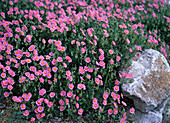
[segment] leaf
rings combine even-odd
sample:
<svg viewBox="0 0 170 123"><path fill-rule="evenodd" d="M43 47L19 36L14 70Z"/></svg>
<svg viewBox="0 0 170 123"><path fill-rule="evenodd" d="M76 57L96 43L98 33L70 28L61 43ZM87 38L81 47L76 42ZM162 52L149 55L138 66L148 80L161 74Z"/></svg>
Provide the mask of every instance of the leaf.
<svg viewBox="0 0 170 123"><path fill-rule="evenodd" d="M15 115L19 115L23 114L23 112L14 112Z"/></svg>
<svg viewBox="0 0 170 123"><path fill-rule="evenodd" d="M0 109L6 108L4 107L7 105L4 104L2 105L0 105Z"/></svg>

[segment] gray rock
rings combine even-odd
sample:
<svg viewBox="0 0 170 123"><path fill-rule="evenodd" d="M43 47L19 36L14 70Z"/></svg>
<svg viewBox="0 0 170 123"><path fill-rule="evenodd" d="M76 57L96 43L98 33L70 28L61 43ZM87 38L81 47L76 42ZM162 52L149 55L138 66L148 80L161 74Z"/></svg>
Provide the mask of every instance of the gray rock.
<svg viewBox="0 0 170 123"><path fill-rule="evenodd" d="M168 63L164 56L159 52L155 50L151 49L146 49L148 50L143 51L140 58L136 61L132 60L132 64L125 67L120 71L124 71L127 73L132 73L133 75L133 81L132 83L128 82L127 83L122 85L122 89L124 96L126 96L132 99L133 99L135 107L138 111L135 116L139 116L138 120L139 119L142 119L135 122L138 123L148 123L146 122L151 123L153 120L153 123L161 123L162 119L162 113L168 100L170 96L170 68Z"/></svg>
<svg viewBox="0 0 170 123"><path fill-rule="evenodd" d="M140 110L136 110L135 113L133 120L136 121L133 123L168 123L170 120L168 117L169 117L168 113L166 111L166 116L162 122L162 118L163 120L162 112L164 112L164 110L163 110L168 102L170 101L170 97L163 102L163 103L158 105L158 107L151 111L145 112L141 112Z"/></svg>
<svg viewBox="0 0 170 123"><path fill-rule="evenodd" d="M161 123L162 118L162 114L158 112L153 112L149 111L148 113L144 113L139 110L136 110L135 114L136 112L135 116L134 123Z"/></svg>

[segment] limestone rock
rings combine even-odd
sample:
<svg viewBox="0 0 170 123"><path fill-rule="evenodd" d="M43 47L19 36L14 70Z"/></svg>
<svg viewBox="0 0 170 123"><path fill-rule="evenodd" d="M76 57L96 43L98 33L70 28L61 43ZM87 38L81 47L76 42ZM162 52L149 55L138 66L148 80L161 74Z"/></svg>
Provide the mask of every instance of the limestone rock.
<svg viewBox="0 0 170 123"><path fill-rule="evenodd" d="M133 75L133 82L131 83L127 82L127 83L122 85L122 90L124 94L124 96L128 96L129 98L133 99L136 110L137 109L141 112L146 113L146 115L141 115L141 118L149 119L150 118L146 118L146 116L154 118L154 116L160 119L161 120L157 120L158 122L154 122L157 123L161 122L162 118L162 113L164 108L166 104L164 104L170 96L170 68L168 63L164 56L159 52L155 50L151 49L146 49L148 50L143 51L140 58L136 61L132 60L132 64L126 67L121 71L125 71L127 73L132 73ZM159 115L157 114L161 114L161 116ZM143 122L138 122L141 123Z"/></svg>
<svg viewBox="0 0 170 123"><path fill-rule="evenodd" d="M158 107L151 111L145 112L141 112L140 110L136 110L135 115L133 119L135 122L133 123L169 123L165 121L169 121L170 119L167 118L169 117L168 113L166 113L166 117L165 115L163 122L162 119L163 119L162 112L164 112L163 110L168 102L170 101L170 97L163 102L163 103L158 105Z"/></svg>
<svg viewBox="0 0 170 123"><path fill-rule="evenodd" d="M134 118L134 123L161 123L162 119L162 114L158 112L153 112L149 111L148 113L143 113L139 110L136 110L135 119Z"/></svg>

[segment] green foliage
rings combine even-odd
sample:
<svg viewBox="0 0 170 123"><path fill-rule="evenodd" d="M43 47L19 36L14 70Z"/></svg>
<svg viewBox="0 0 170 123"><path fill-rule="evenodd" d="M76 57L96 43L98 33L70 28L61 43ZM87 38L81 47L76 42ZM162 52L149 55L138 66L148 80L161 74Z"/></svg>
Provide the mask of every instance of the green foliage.
<svg viewBox="0 0 170 123"><path fill-rule="evenodd" d="M92 10L90 7L84 7L78 4L75 6L66 1L65 5L62 1L57 1L58 5L55 5L53 9L49 9L49 3L44 1L44 6L36 6L36 2L32 2L28 1L20 1L11 6L8 1L0 1L1 8L0 13L5 12L5 19L1 14L0 19L1 24L0 28L0 32L6 34L10 29L13 36L8 36L1 38L1 46L3 46L5 41L9 45L5 45L5 49L10 49L8 55L7 50L1 50L0 54L4 57L0 60L1 66L0 74L6 73L6 77L0 79L2 81L0 89L0 93L4 99L4 91L9 93L8 99L12 100L15 110L19 112L14 114L20 114L21 118L29 120L33 117L37 119L37 114L46 113L39 121L52 118L56 116L64 117L68 117L74 121L83 117L78 110L83 109L83 115L89 115L90 120L94 119L100 122L105 119L109 118L116 122L120 121L124 117L125 108L121 102L123 98L120 91L115 90L116 85L120 87L123 82L122 77L130 80L129 73L125 73L125 76L118 72L119 70L137 56L139 57L141 52L146 49L151 48L159 51L163 53L169 62L168 54L169 56L168 45L168 39L170 39L169 31L168 12L170 10L169 6L157 9L154 7L149 8L149 4L147 3L135 2L131 5L128 1L124 3L116 1L114 5L120 7L114 7L113 9L107 10L107 5L105 1L102 5L97 2L97 8L92 1L87 1L87 4L93 4ZM17 7L19 11L18 14L7 14L11 7ZM98 98L99 107L95 110L93 106L93 98ZM6 69L7 61L10 61L10 69L15 72L15 77ZM13 89L11 90L7 87L8 82L4 84L8 79L15 82L12 85ZM118 113L115 115L109 115L108 110L110 109L118 109ZM39 106L36 101L43 103L40 105L44 108L44 112L36 111ZM103 105L103 96L106 92L108 96L107 101L107 105ZM66 93L73 92L72 96L61 96L61 91L65 91ZM64 60L61 62L57 61L54 65L53 60L59 59L60 57ZM43 100L46 99L54 104L50 108L48 101L47 103ZM26 104L26 109L22 110L21 108L21 104ZM27 111L30 113L26 118L22 115ZM117 98L116 100L110 95L114 92ZM46 93L41 95L41 89L45 89ZM67 8L72 6L71 12L75 14L71 14ZM137 9L138 5L146 11L144 11ZM16 31L17 27L20 27L22 31L18 32ZM64 102L64 106L60 105L61 98ZM55 93L54 97L49 96L51 92ZM29 98L27 101L23 94L26 94ZM86 58L90 58L90 63L86 62ZM73 84L75 88L71 89L70 84ZM69 99L69 103L67 105L65 99ZM97 11L96 15L92 15L90 14ZM112 104L116 102L117 108ZM19 24L14 24L16 19ZM67 75L68 70L72 75ZM16 52L20 53L20 59ZM40 78L44 80L44 82L40 82ZM100 13L101 18L96 16ZM75 107L78 102L79 108ZM157 5L163 5L165 4L159 3ZM134 9L129 9L133 5ZM53 70L57 66L57 71ZM43 9L44 13L39 12ZM14 37L18 34L19 38ZM68 66L66 68L63 63L64 63ZM77 87L81 84L82 88ZM112 65L111 60L115 62ZM60 9L59 5L63 5ZM120 8L120 12L116 12ZM24 10L23 14L20 10ZM87 71L84 67L88 67ZM27 77L27 73L31 73ZM90 80L87 76L91 76ZM118 80L118 84L114 82ZM153 13L156 13L157 18ZM33 68L37 69L34 72ZM82 14L80 13L85 13L88 15ZM64 110L60 111L62 107ZM13 98L17 95L16 99ZM141 7L143 3L144 7ZM102 6L103 10L100 10ZM65 14L66 18L63 17ZM4 24L6 22L9 24ZM60 27L65 26L65 28Z"/></svg>

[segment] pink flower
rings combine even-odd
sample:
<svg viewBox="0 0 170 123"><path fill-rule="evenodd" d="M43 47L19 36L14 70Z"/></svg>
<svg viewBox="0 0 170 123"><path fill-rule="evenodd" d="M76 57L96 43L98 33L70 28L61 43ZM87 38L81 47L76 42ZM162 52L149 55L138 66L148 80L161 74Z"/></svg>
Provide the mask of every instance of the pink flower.
<svg viewBox="0 0 170 123"><path fill-rule="evenodd" d="M113 51L113 50L110 49L109 52L111 54L115 53Z"/></svg>
<svg viewBox="0 0 170 123"><path fill-rule="evenodd" d="M83 114L83 109L82 108L78 110L78 114L81 115Z"/></svg>
<svg viewBox="0 0 170 123"><path fill-rule="evenodd" d="M77 87L79 90L83 88L83 84L78 84Z"/></svg>
<svg viewBox="0 0 170 123"><path fill-rule="evenodd" d="M114 107L117 108L118 107L116 103L114 101L113 103Z"/></svg>
<svg viewBox="0 0 170 123"><path fill-rule="evenodd" d="M24 111L23 115L26 116L30 115L29 114L28 110L27 110L25 111Z"/></svg>
<svg viewBox="0 0 170 123"><path fill-rule="evenodd" d="M35 120L34 116L33 118L32 116L31 121L34 122Z"/></svg>
<svg viewBox="0 0 170 123"><path fill-rule="evenodd" d="M110 61L110 64L114 64L114 60L112 58Z"/></svg>
<svg viewBox="0 0 170 123"><path fill-rule="evenodd" d="M10 3L8 4L13 5L13 2L11 1L8 2Z"/></svg>
<svg viewBox="0 0 170 123"><path fill-rule="evenodd" d="M44 111L44 107L40 106L36 109L38 109L38 112L43 112Z"/></svg>
<svg viewBox="0 0 170 123"><path fill-rule="evenodd" d="M53 40L51 39L49 39L48 42L50 44L52 44Z"/></svg>
<svg viewBox="0 0 170 123"><path fill-rule="evenodd" d="M13 96L12 99L14 102L17 100L17 96Z"/></svg>
<svg viewBox="0 0 170 123"><path fill-rule="evenodd" d="M84 74L85 70L84 72L84 69L79 69L79 73L81 74Z"/></svg>
<svg viewBox="0 0 170 123"><path fill-rule="evenodd" d="M42 96L46 93L46 90L44 88L39 91L39 95Z"/></svg>
<svg viewBox="0 0 170 123"><path fill-rule="evenodd" d="M100 55L99 58L99 60L104 60L105 59L104 55Z"/></svg>
<svg viewBox="0 0 170 123"><path fill-rule="evenodd" d="M37 106L41 105L43 103L39 100L36 101Z"/></svg>
<svg viewBox="0 0 170 123"><path fill-rule="evenodd" d="M58 68L57 67L53 67L52 70L53 72L57 72L58 70Z"/></svg>
<svg viewBox="0 0 170 123"><path fill-rule="evenodd" d="M123 100L123 94L121 92L121 96Z"/></svg>
<svg viewBox="0 0 170 123"><path fill-rule="evenodd" d="M134 74L130 73L127 75L129 76L125 78L133 78L133 75Z"/></svg>
<svg viewBox="0 0 170 123"><path fill-rule="evenodd" d="M73 95L73 93L72 92L68 92L67 95L67 97L71 98Z"/></svg>
<svg viewBox="0 0 170 123"><path fill-rule="evenodd" d="M32 26L32 29L35 30L37 28L34 26Z"/></svg>
<svg viewBox="0 0 170 123"><path fill-rule="evenodd" d="M90 62L90 58L88 56L85 60L86 63L89 63Z"/></svg>
<svg viewBox="0 0 170 123"><path fill-rule="evenodd" d="M91 79L91 75L89 73L87 76L88 79Z"/></svg>
<svg viewBox="0 0 170 123"><path fill-rule="evenodd" d="M110 35L106 32L104 33L105 37L108 37Z"/></svg>
<svg viewBox="0 0 170 123"><path fill-rule="evenodd" d="M44 83L44 79L42 78L43 77L39 78L39 81L42 83Z"/></svg>
<svg viewBox="0 0 170 123"><path fill-rule="evenodd" d="M119 91L119 86L114 86L114 91Z"/></svg>
<svg viewBox="0 0 170 123"><path fill-rule="evenodd" d="M103 112L103 110L100 106L100 111Z"/></svg>
<svg viewBox="0 0 170 123"><path fill-rule="evenodd" d="M136 50L138 50L142 51L141 46L136 46Z"/></svg>
<svg viewBox="0 0 170 123"><path fill-rule="evenodd" d="M93 103L93 108L96 109L99 107L98 103Z"/></svg>
<svg viewBox="0 0 170 123"><path fill-rule="evenodd" d="M115 47L116 43L113 41L112 42L112 43Z"/></svg>
<svg viewBox="0 0 170 123"><path fill-rule="evenodd" d="M108 113L110 116L113 112L113 110L111 109L110 110L109 108Z"/></svg>
<svg viewBox="0 0 170 123"><path fill-rule="evenodd" d="M76 103L76 107L78 110L79 106L79 103Z"/></svg>
<svg viewBox="0 0 170 123"><path fill-rule="evenodd" d="M41 118L45 116L45 113L42 113L41 116Z"/></svg>
<svg viewBox="0 0 170 123"><path fill-rule="evenodd" d="M107 105L107 100L103 100L103 105Z"/></svg>
<svg viewBox="0 0 170 123"><path fill-rule="evenodd" d="M69 99L65 99L66 106L67 105L69 104Z"/></svg>
<svg viewBox="0 0 170 123"><path fill-rule="evenodd" d="M88 71L92 73L93 71L93 69L92 68L88 68Z"/></svg>
<svg viewBox="0 0 170 123"><path fill-rule="evenodd" d="M83 48L81 48L81 52L84 53L85 53L86 50Z"/></svg>
<svg viewBox="0 0 170 123"><path fill-rule="evenodd" d="M21 110L25 110L26 106L25 104L21 104L20 106Z"/></svg>
<svg viewBox="0 0 170 123"><path fill-rule="evenodd" d="M100 75L98 75L98 78L102 79L102 76Z"/></svg>
<svg viewBox="0 0 170 123"><path fill-rule="evenodd" d="M32 36L31 35L27 35L25 39L23 40L26 41L29 43L31 42L32 38Z"/></svg>
<svg viewBox="0 0 170 123"><path fill-rule="evenodd" d="M63 61L62 57L58 57L57 60L57 62L62 62Z"/></svg>
<svg viewBox="0 0 170 123"><path fill-rule="evenodd" d="M32 94L30 93L28 93L28 97L31 98L32 96Z"/></svg>
<svg viewBox="0 0 170 123"><path fill-rule="evenodd" d="M105 100L108 98L108 93L106 92L104 92L103 97Z"/></svg>
<svg viewBox="0 0 170 123"><path fill-rule="evenodd" d="M6 73L1 73L1 77L4 78L6 77Z"/></svg>
<svg viewBox="0 0 170 123"><path fill-rule="evenodd" d="M63 96L67 95L66 94L66 92L65 91L61 91L60 95Z"/></svg>
<svg viewBox="0 0 170 123"><path fill-rule="evenodd" d="M97 83L99 86L100 82L99 78L95 78L96 85Z"/></svg>
<svg viewBox="0 0 170 123"><path fill-rule="evenodd" d="M92 102L95 103L97 103L98 102L97 98L94 98Z"/></svg>
<svg viewBox="0 0 170 123"><path fill-rule="evenodd" d="M120 55L119 57L118 55L116 58L117 61L120 61L121 59Z"/></svg>
<svg viewBox="0 0 170 123"><path fill-rule="evenodd" d="M71 43L72 45L75 44L75 40L72 40Z"/></svg>
<svg viewBox="0 0 170 123"><path fill-rule="evenodd" d="M13 89L13 86L12 85L8 85L8 89L11 90Z"/></svg>
<svg viewBox="0 0 170 123"><path fill-rule="evenodd" d="M99 52L103 55L104 55L104 51L101 49L99 49Z"/></svg>
<svg viewBox="0 0 170 123"><path fill-rule="evenodd" d="M115 108L114 111L114 115L116 115L118 113L118 109Z"/></svg>
<svg viewBox="0 0 170 123"><path fill-rule="evenodd" d="M71 83L70 85L69 83L69 89L71 89L71 91L74 87L75 86Z"/></svg>
<svg viewBox="0 0 170 123"><path fill-rule="evenodd" d="M27 95L24 99L26 100L24 101L29 101L30 99L31 98Z"/></svg>
<svg viewBox="0 0 170 123"><path fill-rule="evenodd" d="M120 122L121 123L126 123L125 119L121 119Z"/></svg>
<svg viewBox="0 0 170 123"><path fill-rule="evenodd" d="M59 104L63 106L64 104L64 102L61 98L59 101Z"/></svg>
<svg viewBox="0 0 170 123"><path fill-rule="evenodd" d="M83 90L86 90L86 87L83 83Z"/></svg>
<svg viewBox="0 0 170 123"><path fill-rule="evenodd" d="M45 44L46 43L45 39L42 39L42 43Z"/></svg>
<svg viewBox="0 0 170 123"><path fill-rule="evenodd" d="M41 117L41 115L39 114L37 114L37 119L40 119Z"/></svg>
<svg viewBox="0 0 170 123"><path fill-rule="evenodd" d="M5 92L4 95L6 98L10 95L9 94L8 92Z"/></svg>
<svg viewBox="0 0 170 123"><path fill-rule="evenodd" d="M105 66L105 62L103 61L101 61L99 62L100 66L106 67Z"/></svg>
<svg viewBox="0 0 170 123"><path fill-rule="evenodd" d="M140 52L137 52L136 55L138 58L141 56Z"/></svg>
<svg viewBox="0 0 170 123"><path fill-rule="evenodd" d="M128 106L127 105L123 100L122 103L124 106Z"/></svg>
<svg viewBox="0 0 170 123"><path fill-rule="evenodd" d="M67 68L67 64L65 63L63 63L64 68Z"/></svg>
<svg viewBox="0 0 170 123"><path fill-rule="evenodd" d="M71 76L68 77L70 82L72 82L73 81L73 77Z"/></svg>
<svg viewBox="0 0 170 123"><path fill-rule="evenodd" d="M128 74L126 72L124 76L126 77L124 78L128 78Z"/></svg>
<svg viewBox="0 0 170 123"><path fill-rule="evenodd" d="M71 75L71 72L70 71L66 71L66 75L69 76Z"/></svg>
<svg viewBox="0 0 170 123"><path fill-rule="evenodd" d="M135 110L133 107L131 108L130 109L130 113L133 114L134 114Z"/></svg>
<svg viewBox="0 0 170 123"><path fill-rule="evenodd" d="M129 52L133 52L131 48L130 47Z"/></svg>
<svg viewBox="0 0 170 123"><path fill-rule="evenodd" d="M50 100L47 105L48 107L52 107L53 105L53 104Z"/></svg>
<svg viewBox="0 0 170 123"><path fill-rule="evenodd" d="M124 30L124 32L125 34L129 34L129 30Z"/></svg>
<svg viewBox="0 0 170 123"><path fill-rule="evenodd" d="M60 111L64 111L64 106L60 106Z"/></svg>
<svg viewBox="0 0 170 123"><path fill-rule="evenodd" d="M47 105L49 101L48 100L48 99L44 99L44 101Z"/></svg>
<svg viewBox="0 0 170 123"><path fill-rule="evenodd" d="M52 93L51 91L50 96L52 99L55 95L55 93L53 92Z"/></svg>
<svg viewBox="0 0 170 123"><path fill-rule="evenodd" d="M53 59L52 62L53 65L57 64L56 63L56 59Z"/></svg>
<svg viewBox="0 0 170 123"><path fill-rule="evenodd" d="M130 41L129 38L128 40L127 38L126 41L129 45Z"/></svg>
<svg viewBox="0 0 170 123"><path fill-rule="evenodd" d="M76 100L79 101L79 96L76 96Z"/></svg>

